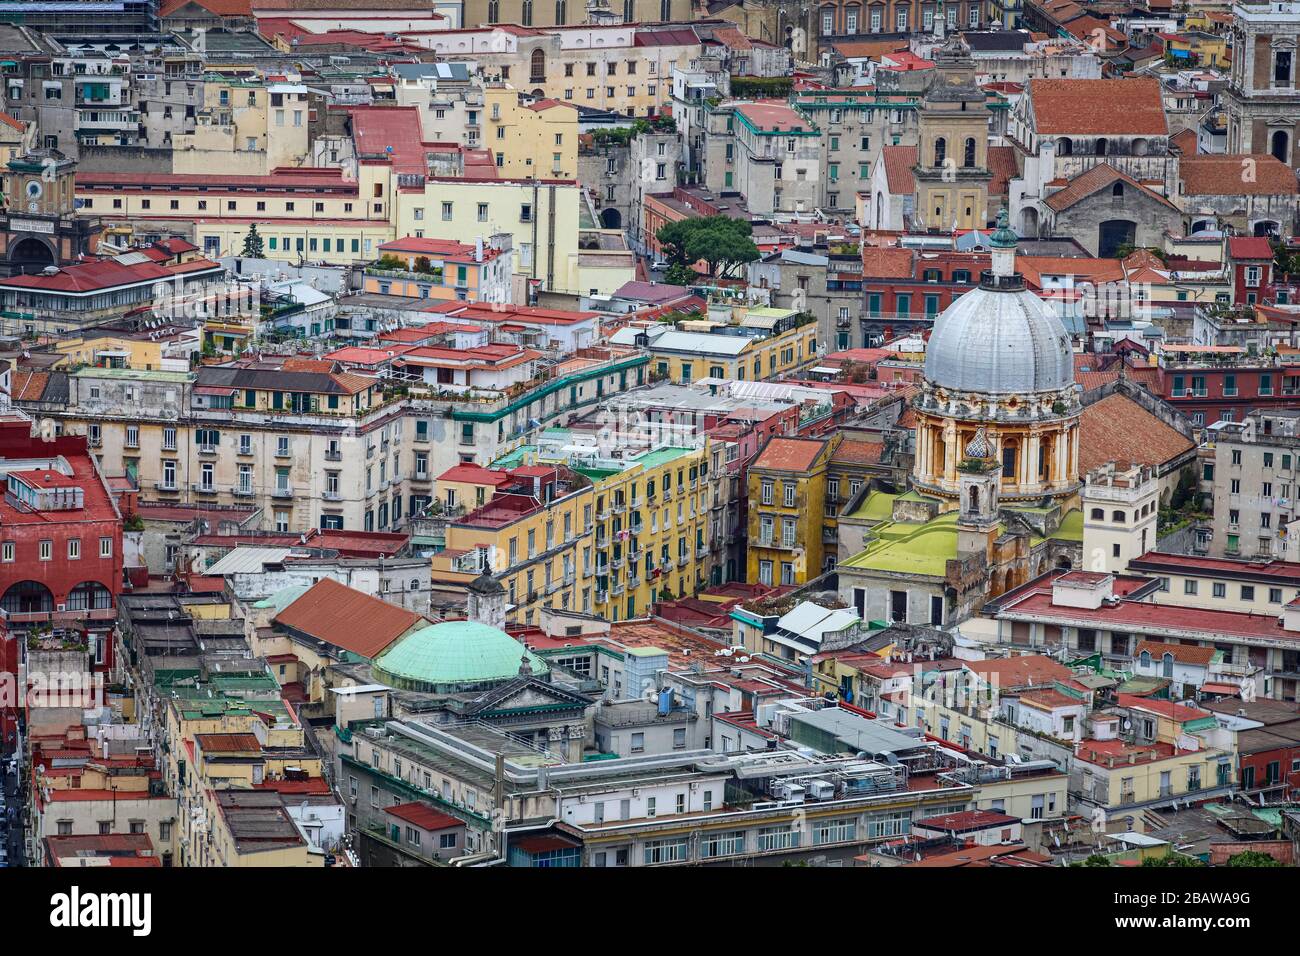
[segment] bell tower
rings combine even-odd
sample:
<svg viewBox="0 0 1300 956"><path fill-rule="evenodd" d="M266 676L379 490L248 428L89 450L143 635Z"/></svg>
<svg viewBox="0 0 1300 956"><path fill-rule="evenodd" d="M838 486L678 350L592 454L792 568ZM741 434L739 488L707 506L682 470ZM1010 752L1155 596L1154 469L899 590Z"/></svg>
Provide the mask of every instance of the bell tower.
<svg viewBox="0 0 1300 956"><path fill-rule="evenodd" d="M1002 469L994 456L994 450L984 428L980 428L964 449L964 457L958 465L959 484L958 553L987 553L992 540L996 537L999 519L999 487Z"/></svg>

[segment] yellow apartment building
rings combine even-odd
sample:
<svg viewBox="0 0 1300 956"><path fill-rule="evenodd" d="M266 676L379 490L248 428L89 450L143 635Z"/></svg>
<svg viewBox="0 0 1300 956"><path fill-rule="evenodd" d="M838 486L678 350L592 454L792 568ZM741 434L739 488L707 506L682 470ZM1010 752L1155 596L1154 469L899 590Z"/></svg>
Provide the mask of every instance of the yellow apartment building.
<svg viewBox="0 0 1300 956"><path fill-rule="evenodd" d="M749 500L747 582L771 585L802 585L835 565L835 530L825 528L824 503L826 499L828 469L831 458L841 439L835 435L824 439L771 437L750 463L747 480Z"/></svg>
<svg viewBox="0 0 1300 956"><path fill-rule="evenodd" d="M509 85L494 84L486 89L484 96L485 125L483 147L492 152L500 174L507 177L577 180L578 111L572 104L550 99L524 101L519 92Z"/></svg>
<svg viewBox="0 0 1300 956"><path fill-rule="evenodd" d="M592 480L595 487L595 533L590 549L584 544L581 564L584 576L594 559L595 578L594 613L613 622L647 616L650 606L662 596L680 597L694 594L708 583L710 554L709 488L707 480L708 444L699 448L661 447L619 461L596 461L592 467L575 466Z"/></svg>
<svg viewBox="0 0 1300 956"><path fill-rule="evenodd" d="M234 175L266 176L279 167L304 165L310 152L308 88L299 84L264 82L258 79L225 78L210 74L203 84L204 101L197 113L195 130L173 136L172 164L174 174L208 174L219 171Z"/></svg>
<svg viewBox="0 0 1300 956"><path fill-rule="evenodd" d="M440 477L435 483L435 495L445 504L450 492L453 513L466 506L461 503L483 499L484 504L464 514L453 514L446 528L446 552L453 554L453 571L490 570L507 591L507 616L518 624L532 624L540 608L580 609L584 587L590 608L591 582L589 573L579 579L577 558L581 541L591 541L592 487L588 482L576 487L562 487L558 482L553 496L546 504L520 494L497 494L497 487L486 481L479 485L454 478L445 483ZM536 468L538 473L555 471L548 468Z"/></svg>
<svg viewBox="0 0 1300 956"><path fill-rule="evenodd" d="M682 321L675 329L666 326L650 328L647 348L650 353L652 370L658 377L685 385L704 378L721 378L748 381L759 381L794 372L815 362L818 352L815 320L788 309L759 309L739 309L718 322L713 309L708 320ZM632 343L641 329L627 328L616 333L614 341Z"/></svg>

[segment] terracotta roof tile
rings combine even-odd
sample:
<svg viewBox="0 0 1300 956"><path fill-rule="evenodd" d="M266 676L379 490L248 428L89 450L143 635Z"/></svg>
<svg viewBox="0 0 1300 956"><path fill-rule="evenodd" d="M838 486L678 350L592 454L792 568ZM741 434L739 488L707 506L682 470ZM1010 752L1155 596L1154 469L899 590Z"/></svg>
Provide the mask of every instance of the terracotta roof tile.
<svg viewBox="0 0 1300 956"><path fill-rule="evenodd" d="M420 615L341 584L330 578L323 578L280 612L273 622L367 658L372 658L403 634L423 620Z"/></svg>
<svg viewBox="0 0 1300 956"><path fill-rule="evenodd" d="M1229 154L1186 156L1180 160L1179 171L1185 195L1276 195L1295 194L1299 191L1294 171L1288 166L1270 155Z"/></svg>
<svg viewBox="0 0 1300 956"><path fill-rule="evenodd" d="M1008 187L1009 180L1019 175L1016 159L1015 147L1010 146L989 146L987 152L987 166L992 175L988 188L989 195L1006 195Z"/></svg>
<svg viewBox="0 0 1300 956"><path fill-rule="evenodd" d="M913 254L911 250L898 247L881 247L868 245L862 248L863 278L911 278L913 274Z"/></svg>
<svg viewBox="0 0 1300 956"><path fill-rule="evenodd" d="M770 439L752 463L751 468L767 468L786 471L800 472L810 470L827 443L818 440L775 437Z"/></svg>
<svg viewBox="0 0 1300 956"><path fill-rule="evenodd" d="M1215 648L1211 646L1207 647L1178 644L1170 644L1144 640L1137 646L1135 654L1139 655L1146 650L1154 659L1158 660L1168 653L1177 661L1203 667L1208 666L1216 652Z"/></svg>
<svg viewBox="0 0 1300 956"><path fill-rule="evenodd" d="M1110 188L1118 181L1138 193L1143 194L1170 209L1176 209L1173 203L1161 195L1142 185L1127 175L1105 163L1101 163L1075 177L1063 188L1047 196L1044 201L1047 206L1058 212L1065 210L1103 189Z"/></svg>
<svg viewBox="0 0 1300 956"><path fill-rule="evenodd" d="M907 195L915 192L915 183L912 167L916 165L918 156L918 148L914 146L884 146L881 150L881 160L885 165L885 170L888 187L893 195Z"/></svg>
<svg viewBox="0 0 1300 956"><path fill-rule="evenodd" d="M1028 95L1031 101L1036 132L1040 135L1136 135L1163 136L1168 134L1159 81L1154 78L1110 79L1036 79L1030 79Z"/></svg>
<svg viewBox="0 0 1300 956"><path fill-rule="evenodd" d="M1084 408L1082 413L1079 455L1081 471L1086 472L1114 460L1125 460L1135 464L1160 466L1194 449L1196 445L1188 438L1128 397L1120 394L1112 394ZM1111 373L1081 373L1086 376L1099 376Z"/></svg>

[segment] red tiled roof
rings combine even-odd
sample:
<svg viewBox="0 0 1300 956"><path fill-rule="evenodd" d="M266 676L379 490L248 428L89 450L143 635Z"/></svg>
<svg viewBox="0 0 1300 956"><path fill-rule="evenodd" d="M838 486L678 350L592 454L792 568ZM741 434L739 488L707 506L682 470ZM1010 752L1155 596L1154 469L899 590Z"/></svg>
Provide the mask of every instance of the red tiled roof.
<svg viewBox="0 0 1300 956"><path fill-rule="evenodd" d="M1039 135L1069 134L1090 135L1132 135L1165 136L1168 131L1162 100L1160 82L1154 78L1112 79L1052 79L1034 78L1029 81L1028 95L1031 101L1036 131Z"/></svg>
<svg viewBox="0 0 1300 956"><path fill-rule="evenodd" d="M911 195L915 190L915 182L912 168L916 165L918 156L918 146L883 146L881 150L881 160L885 165L887 185L892 195Z"/></svg>
<svg viewBox="0 0 1300 956"><path fill-rule="evenodd" d="M1144 640L1136 647L1135 654L1139 655L1144 651L1148 652L1153 659L1159 660L1167 653L1179 662L1196 666L1207 667L1216 653L1216 648L1190 645L1164 643Z"/></svg>
<svg viewBox="0 0 1300 956"><path fill-rule="evenodd" d="M1000 687L1007 688L1046 684L1054 681L1071 679L1072 671L1049 657L1041 655L1024 655L1003 659L990 659L966 662L965 667L990 683L996 679Z"/></svg>
<svg viewBox="0 0 1300 956"><path fill-rule="evenodd" d="M1169 200L1106 163L1100 163L1070 180L1066 186L1047 196L1043 202L1057 212L1067 209L1103 189L1110 187L1118 181L1127 187L1171 209L1177 209Z"/></svg>
<svg viewBox="0 0 1300 956"><path fill-rule="evenodd" d="M993 811L974 810L951 813L922 819L913 822L913 827L935 830L944 830L954 832L968 832L1003 827L1021 822L1020 818Z"/></svg>
<svg viewBox="0 0 1300 956"><path fill-rule="evenodd" d="M911 278L913 274L913 250L899 247L868 246L863 247L862 254L864 279L883 278Z"/></svg>
<svg viewBox="0 0 1300 956"><path fill-rule="evenodd" d="M403 634L423 620L420 615L341 584L330 578L323 578L280 612L274 619L275 623L367 658L372 658Z"/></svg>
<svg viewBox="0 0 1300 956"><path fill-rule="evenodd" d="M987 150L987 167L992 175L988 188L989 195L1002 196L1007 194L1009 180L1019 175L1015 148L1011 146L989 146Z"/></svg>
<svg viewBox="0 0 1300 956"><path fill-rule="evenodd" d="M1239 260L1272 260L1274 253L1269 239L1262 237L1232 237L1228 239L1229 254L1232 259Z"/></svg>
<svg viewBox="0 0 1300 956"><path fill-rule="evenodd" d="M1181 158L1178 168L1185 195L1293 195L1299 191L1294 171L1286 164L1269 155L1220 155L1185 156Z"/></svg>
<svg viewBox="0 0 1300 956"><path fill-rule="evenodd" d="M1094 609L1054 605L1050 592L1032 589L1024 596L1002 608L998 616L1013 619L1022 616L1032 616L1036 619L1095 622L1099 625L1112 625L1117 629L1155 633L1174 631L1198 634L1208 641L1218 637L1232 637L1259 640L1296 640L1298 635L1284 629L1277 615L1269 615L1154 604L1124 600Z"/></svg>
<svg viewBox="0 0 1300 956"><path fill-rule="evenodd" d="M440 830L465 825L460 819L434 809L430 804L422 802L395 805L385 809L385 813L422 829L430 831Z"/></svg>
<svg viewBox="0 0 1300 956"><path fill-rule="evenodd" d="M1181 723L1193 721L1213 716L1212 712L1166 700L1159 700L1121 693L1116 696L1119 706L1148 712L1173 719Z"/></svg>
<svg viewBox="0 0 1300 956"><path fill-rule="evenodd" d="M225 734L213 733L211 734L196 734L195 739L203 751L211 753L249 752L248 751L260 752L261 746L256 736L250 733L235 733Z"/></svg>
<svg viewBox="0 0 1300 956"><path fill-rule="evenodd" d="M1114 393L1085 407L1081 413L1080 428L1079 465L1083 474L1112 460L1159 467L1180 457L1195 449L1194 442L1125 395ZM1111 375L1107 372L1090 374Z"/></svg>
<svg viewBox="0 0 1300 956"><path fill-rule="evenodd" d="M810 470L825 446L821 440L775 437L770 439L751 464L751 468L767 468L784 471L801 472Z"/></svg>

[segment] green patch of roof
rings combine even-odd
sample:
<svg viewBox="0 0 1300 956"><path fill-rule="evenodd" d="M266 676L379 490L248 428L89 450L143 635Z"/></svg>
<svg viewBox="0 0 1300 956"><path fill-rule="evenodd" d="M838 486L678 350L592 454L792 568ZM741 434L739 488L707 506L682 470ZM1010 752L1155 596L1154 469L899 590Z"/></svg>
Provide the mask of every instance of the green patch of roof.
<svg viewBox="0 0 1300 956"><path fill-rule="evenodd" d="M260 609L272 608L278 613L296 600L310 588L300 585L293 585L282 589L263 599L254 603L252 607Z"/></svg>
<svg viewBox="0 0 1300 956"><path fill-rule="evenodd" d="M633 461L642 465L645 470L650 470L675 459L689 452L687 448L672 446L667 446L646 452L632 459Z"/></svg>
<svg viewBox="0 0 1300 956"><path fill-rule="evenodd" d="M1083 517L1081 509L1071 509L1063 517L1060 525L1055 532L1051 535L1052 539L1076 542L1083 542Z"/></svg>
<svg viewBox="0 0 1300 956"><path fill-rule="evenodd" d="M957 557L958 527L958 513L954 511L942 514L926 523L889 522L874 529L875 536L863 551L843 562L843 567L907 574L941 577L945 575L948 561ZM999 525L999 533L1005 532L1005 526Z"/></svg>
<svg viewBox="0 0 1300 956"><path fill-rule="evenodd" d="M522 466L525 460L525 456L537 451L537 445L522 445L493 462L492 467L508 469Z"/></svg>
<svg viewBox="0 0 1300 956"><path fill-rule="evenodd" d="M889 520L892 516L893 502L899 496L879 491L872 491L849 517L868 520L883 521Z"/></svg>

